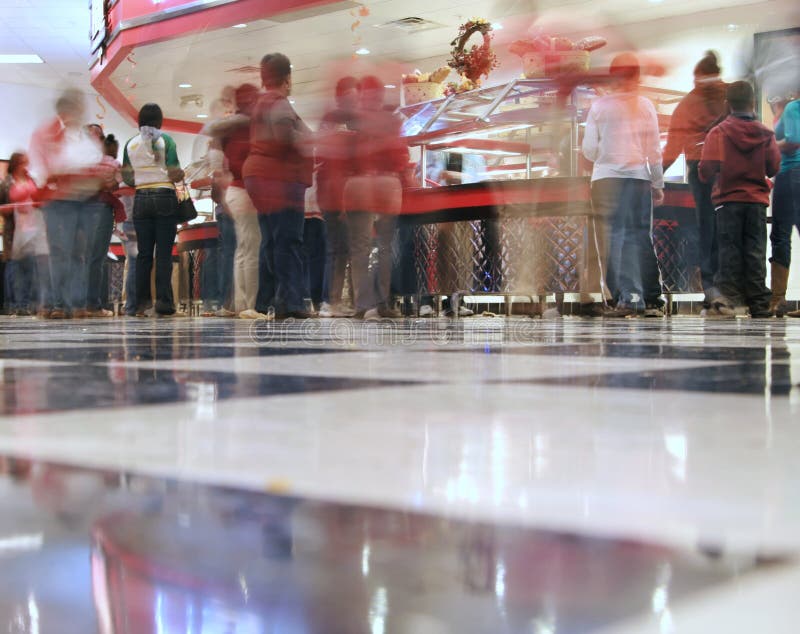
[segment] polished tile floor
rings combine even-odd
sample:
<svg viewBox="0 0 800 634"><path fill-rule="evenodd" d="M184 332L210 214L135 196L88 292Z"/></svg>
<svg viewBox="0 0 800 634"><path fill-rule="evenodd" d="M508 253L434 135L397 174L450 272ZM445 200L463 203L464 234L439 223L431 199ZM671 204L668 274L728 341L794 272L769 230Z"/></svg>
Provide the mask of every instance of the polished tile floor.
<svg viewBox="0 0 800 634"><path fill-rule="evenodd" d="M325 633L330 634L559 633L797 632L794 604L800 581L800 320L545 320L486 318L360 323L343 320L277 324L215 319L52 321L0 318L0 633Z"/></svg>

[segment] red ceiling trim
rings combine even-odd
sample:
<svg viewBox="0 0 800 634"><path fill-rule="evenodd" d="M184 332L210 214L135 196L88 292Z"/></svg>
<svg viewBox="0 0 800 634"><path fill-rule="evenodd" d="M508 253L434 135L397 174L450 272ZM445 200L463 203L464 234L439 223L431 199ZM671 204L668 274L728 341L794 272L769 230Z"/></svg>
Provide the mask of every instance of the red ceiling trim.
<svg viewBox="0 0 800 634"><path fill-rule="evenodd" d="M125 118L132 122L136 122L138 110L112 79L113 73L137 47L178 38L184 36L232 26L239 23L246 23L276 15L334 3L338 0L240 0L232 4L227 4L119 31L107 47L103 58L91 68L91 84L105 100ZM131 12L131 6L135 7L136 15L141 16L146 9L153 14L159 13L158 5L153 5L147 0L121 0L112 7L108 17L108 30L113 33ZM171 131L197 133L202 127L201 123L167 118L164 122L164 129ZM168 7L181 6L177 0Z"/></svg>

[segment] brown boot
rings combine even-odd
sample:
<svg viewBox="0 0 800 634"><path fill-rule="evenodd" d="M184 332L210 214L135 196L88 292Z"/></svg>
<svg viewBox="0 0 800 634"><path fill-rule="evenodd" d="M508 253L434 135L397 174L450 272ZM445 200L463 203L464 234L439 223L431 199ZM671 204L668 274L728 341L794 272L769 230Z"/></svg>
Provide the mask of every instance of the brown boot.
<svg viewBox="0 0 800 634"><path fill-rule="evenodd" d="M769 309L776 317L783 317L787 312L787 307L785 299L789 273L789 269L775 262L771 262L771 276L772 298L770 302Z"/></svg>

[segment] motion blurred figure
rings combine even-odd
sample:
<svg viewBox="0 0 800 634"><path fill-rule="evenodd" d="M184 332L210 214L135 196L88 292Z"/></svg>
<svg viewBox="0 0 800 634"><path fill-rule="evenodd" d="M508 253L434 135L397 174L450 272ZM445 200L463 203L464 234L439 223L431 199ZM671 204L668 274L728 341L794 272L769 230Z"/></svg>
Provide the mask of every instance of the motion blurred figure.
<svg viewBox="0 0 800 634"><path fill-rule="evenodd" d="M727 115L727 105L725 99L726 84L720 80L721 70L715 53L709 50L694 68L694 87L679 103L671 118L667 143L664 149L663 170L667 170L682 152L685 156L687 176L695 203L696 234L692 238L698 258L702 286L705 295L704 308L708 309L717 295L713 283L718 264L718 254L714 208L711 199L712 183L702 183L698 175L698 166L707 133Z"/></svg>
<svg viewBox="0 0 800 634"><path fill-rule="evenodd" d="M245 186L258 211L262 238L267 243L266 257L272 256L271 263L276 287L273 304L279 317L306 318L314 316L305 307L306 295L303 260L303 241L305 192L312 182L313 167L311 131L293 109L288 99L292 89L291 63L284 54L274 53L264 56L261 62L262 83L266 91L255 107L251 124L250 153L242 169Z"/></svg>
<svg viewBox="0 0 800 634"><path fill-rule="evenodd" d="M588 114L582 150L585 157L594 163L591 179L593 211L609 225L609 234L605 276L612 307L595 307L593 314L604 316L626 316L640 311L647 317L662 317L664 313L658 265L651 237L652 208L663 203L663 173L657 114L652 103L637 93L640 70L638 59L628 52L614 58L609 71L614 83L612 92L594 101Z"/></svg>
<svg viewBox="0 0 800 634"><path fill-rule="evenodd" d="M56 118L37 129L32 136L30 154L32 174L41 186L46 187L47 202L44 209L50 255L50 269L52 296L52 310L48 316L54 320L68 317L87 318L88 264L86 241L79 237L94 235L98 218L102 212L102 206L94 199L102 184L98 169L102 156L101 146L84 130L85 102L83 92L70 88L60 96L56 103Z"/></svg>
<svg viewBox="0 0 800 634"><path fill-rule="evenodd" d="M219 120L208 127L207 133L218 141L225 157L227 169L230 173L230 181L224 193L225 204L233 220L236 239L233 278L234 292L231 310L242 319L256 319L266 317L255 309L259 286L259 254L261 239L257 210L245 188L242 169L250 150L250 129L253 110L259 98L259 88L250 84L244 84L235 90L236 113Z"/></svg>
<svg viewBox="0 0 800 634"><path fill-rule="evenodd" d="M355 164L356 175L348 178L344 191L344 205L347 212L347 219L356 314L367 319L402 317L401 313L390 305L390 287L392 267L392 239L402 201L402 176L408 164L408 150L400 137L400 121L384 107L384 84L377 77L369 76L360 81L360 103L356 121ZM377 263L371 272L369 265L372 243L373 227L377 236Z"/></svg>
<svg viewBox="0 0 800 634"><path fill-rule="evenodd" d="M348 75L337 82L335 90L335 108L323 116L317 139L316 154L318 165L316 178L317 184L317 201L325 221L326 239L326 256L327 304L320 311L320 316L332 316L343 317L352 316L355 310L342 304L342 296L349 257L349 245L347 225L344 208L344 187L348 178L354 174L356 116L359 98L358 80Z"/></svg>

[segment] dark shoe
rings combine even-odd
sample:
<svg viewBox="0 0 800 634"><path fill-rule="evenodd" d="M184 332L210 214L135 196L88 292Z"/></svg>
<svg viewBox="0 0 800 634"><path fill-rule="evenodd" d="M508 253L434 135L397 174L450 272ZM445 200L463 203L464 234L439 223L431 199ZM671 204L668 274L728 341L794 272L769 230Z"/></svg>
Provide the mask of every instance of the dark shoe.
<svg viewBox="0 0 800 634"><path fill-rule="evenodd" d="M759 309L751 309L750 312L751 318L771 318L777 315L769 308L761 308Z"/></svg>
<svg viewBox="0 0 800 634"><path fill-rule="evenodd" d="M643 315L646 318L663 318L665 315L664 307L663 304L655 303L646 304Z"/></svg>
<svg viewBox="0 0 800 634"><path fill-rule="evenodd" d="M624 318L635 314L634 309L624 306L612 306L599 303L581 304L579 310L578 314L582 316L608 318Z"/></svg>
<svg viewBox="0 0 800 634"><path fill-rule="evenodd" d="M378 307L378 313L381 318L396 319L401 319L403 316L401 312L395 308L385 307Z"/></svg>
<svg viewBox="0 0 800 634"><path fill-rule="evenodd" d="M313 319L318 316L314 313L303 310L297 311L289 311L283 315L282 319L293 319L300 320Z"/></svg>

